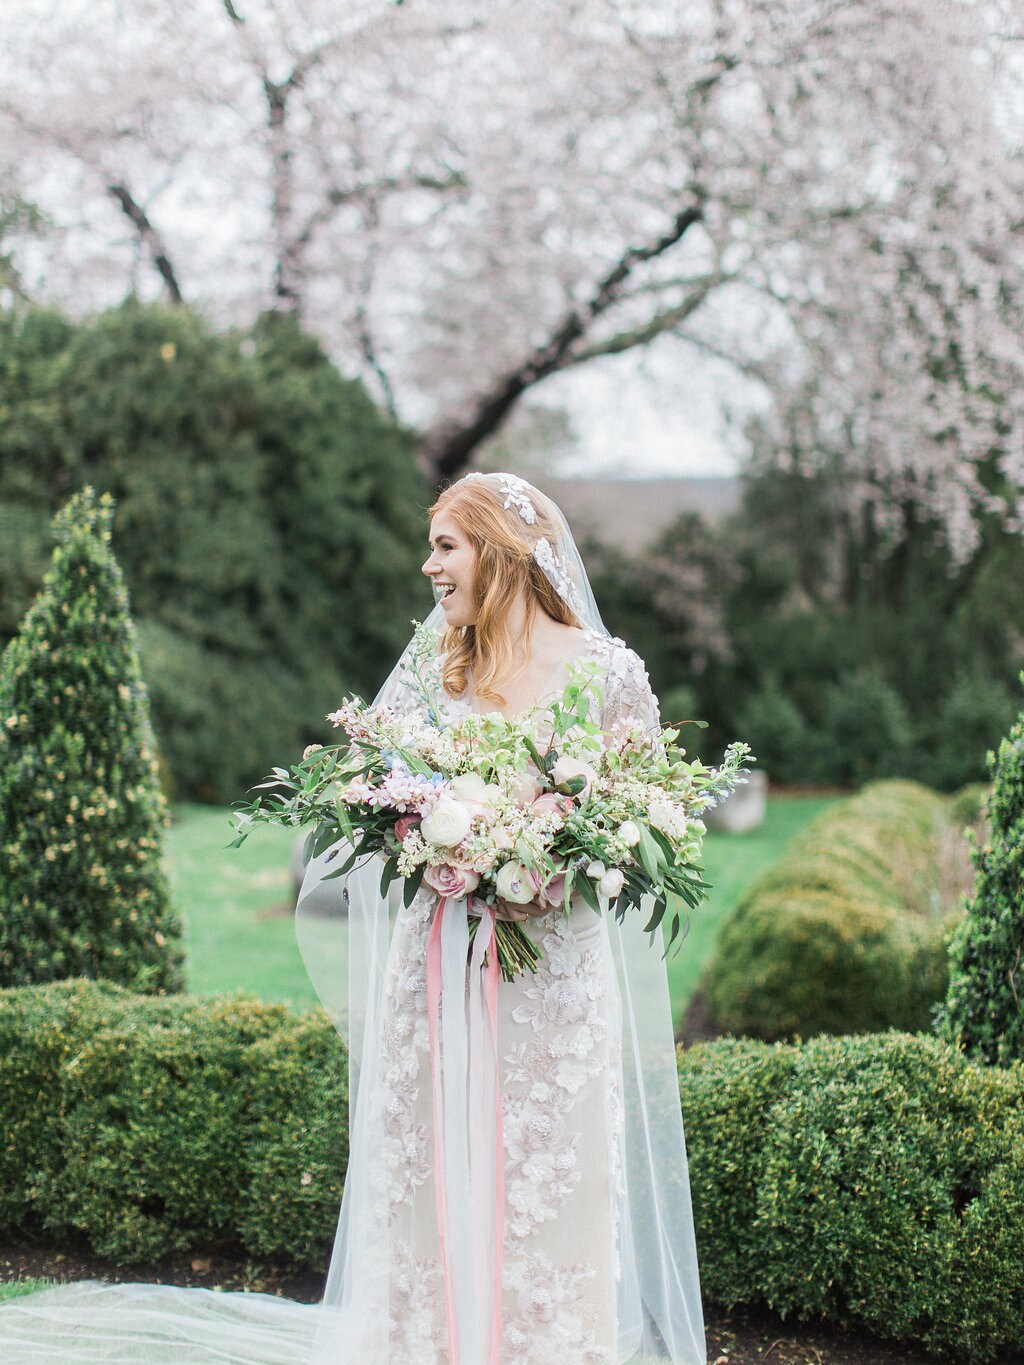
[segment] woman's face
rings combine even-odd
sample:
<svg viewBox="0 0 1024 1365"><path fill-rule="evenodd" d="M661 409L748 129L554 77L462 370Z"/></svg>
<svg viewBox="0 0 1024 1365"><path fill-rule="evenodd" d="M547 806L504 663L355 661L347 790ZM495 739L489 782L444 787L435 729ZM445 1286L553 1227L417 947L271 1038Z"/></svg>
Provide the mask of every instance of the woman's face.
<svg viewBox="0 0 1024 1365"><path fill-rule="evenodd" d="M474 624L477 615L474 596L476 554L467 536L451 516L444 513L437 513L431 522L429 537L431 552L421 571L431 579L436 591L443 590L441 601L447 627L461 627Z"/></svg>

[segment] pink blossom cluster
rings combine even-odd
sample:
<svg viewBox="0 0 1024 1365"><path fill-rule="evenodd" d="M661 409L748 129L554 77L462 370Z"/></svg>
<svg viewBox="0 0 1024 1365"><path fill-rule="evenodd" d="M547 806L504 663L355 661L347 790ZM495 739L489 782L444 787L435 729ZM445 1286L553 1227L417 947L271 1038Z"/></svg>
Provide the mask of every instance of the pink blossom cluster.
<svg viewBox="0 0 1024 1365"><path fill-rule="evenodd" d="M376 712L368 712L359 700L351 699L344 702L340 708L328 714L327 719L333 726L341 728L352 738L363 739L370 739L374 737L377 727L374 722L379 720L382 708L376 708Z"/></svg>
<svg viewBox="0 0 1024 1365"><path fill-rule="evenodd" d="M358 778L351 780L341 793L343 801L351 805L365 805L375 809L393 809L401 813L414 812L419 815L429 814L437 801L440 789L428 779L421 776L395 772L388 772L377 786Z"/></svg>

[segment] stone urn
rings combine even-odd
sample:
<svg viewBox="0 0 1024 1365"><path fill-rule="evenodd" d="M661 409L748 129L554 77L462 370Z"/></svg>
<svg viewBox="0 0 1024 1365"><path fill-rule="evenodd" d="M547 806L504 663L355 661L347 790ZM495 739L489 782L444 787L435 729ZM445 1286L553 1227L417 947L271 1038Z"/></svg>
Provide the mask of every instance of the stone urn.
<svg viewBox="0 0 1024 1365"><path fill-rule="evenodd" d="M756 769L749 773L745 781L738 785L726 800L708 812L702 817L709 830L733 834L745 833L760 827L763 823L766 815L768 782L766 772Z"/></svg>

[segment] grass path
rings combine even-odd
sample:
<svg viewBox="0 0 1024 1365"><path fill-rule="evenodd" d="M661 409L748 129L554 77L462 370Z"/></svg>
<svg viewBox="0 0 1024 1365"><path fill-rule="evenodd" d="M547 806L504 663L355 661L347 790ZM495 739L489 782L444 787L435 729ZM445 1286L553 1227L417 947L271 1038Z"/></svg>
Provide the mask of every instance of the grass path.
<svg viewBox="0 0 1024 1365"><path fill-rule="evenodd" d="M186 921L187 989L201 995L241 990L268 1002L284 1001L304 1009L318 1004L295 944L292 912L293 894L288 860L295 835L287 829L262 827L238 849L227 848L234 836L227 808L184 803L174 806L174 822L166 844L166 864L176 905Z"/></svg>
<svg viewBox="0 0 1024 1365"><path fill-rule="evenodd" d="M18 1297L38 1291L50 1288L58 1282L52 1279L30 1277L20 1280L7 1283L0 1283L0 1302Z"/></svg>
<svg viewBox="0 0 1024 1365"><path fill-rule="evenodd" d="M800 795L774 797L769 799L766 820L760 828L745 834L731 835L709 832L705 842L705 879L712 887L708 900L692 914L690 930L678 954L668 960L668 975L675 1023L677 1027L706 963L711 956L720 926L741 895L762 870L777 859L796 834L838 798Z"/></svg>
<svg viewBox="0 0 1024 1365"><path fill-rule="evenodd" d="M290 830L263 827L237 849L227 848L234 836L227 809L184 803L176 805L167 845L166 864L175 900L186 923L187 975L189 990L202 995L241 990L269 1002L284 1001L304 1009L317 1003L294 941L289 858L294 836ZM668 966L675 1018L679 1020L711 952L719 926L740 894L763 867L775 859L798 831L836 798L799 796L771 799L763 828L744 835L708 834L706 845L706 875L713 888L710 898L693 916L689 935Z"/></svg>

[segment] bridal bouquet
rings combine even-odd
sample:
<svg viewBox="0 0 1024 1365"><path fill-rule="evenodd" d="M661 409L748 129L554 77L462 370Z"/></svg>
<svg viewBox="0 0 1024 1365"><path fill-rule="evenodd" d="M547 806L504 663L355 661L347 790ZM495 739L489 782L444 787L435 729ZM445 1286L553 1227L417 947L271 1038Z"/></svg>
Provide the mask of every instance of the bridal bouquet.
<svg viewBox="0 0 1024 1365"><path fill-rule="evenodd" d="M557 701L517 719L473 714L442 724L427 702L424 716L400 716L390 709L349 700L327 718L346 736L337 746L310 745L290 771L278 768L254 790L268 792L234 814L240 845L257 822L313 827L305 850L311 858L343 838L349 846L347 857L330 876L342 876L366 855L380 855L382 895L394 878L403 877L406 906L423 884L439 895L495 908L498 959L506 980L535 967L540 953L521 925L533 915L568 906L576 893L596 911L609 908L620 918L646 898L647 931L654 932L668 915L668 947L688 928L689 912L707 893L699 862L705 828L700 816L742 780L748 745L732 743L716 771L686 756L672 727L653 736L636 723L620 722L607 737L589 718L591 696L601 697L596 665L580 665Z"/></svg>

